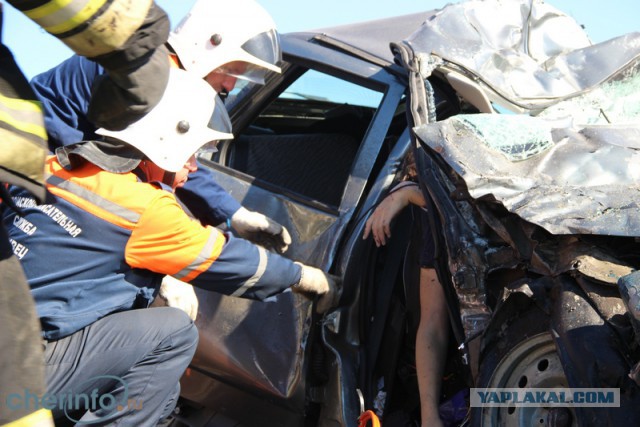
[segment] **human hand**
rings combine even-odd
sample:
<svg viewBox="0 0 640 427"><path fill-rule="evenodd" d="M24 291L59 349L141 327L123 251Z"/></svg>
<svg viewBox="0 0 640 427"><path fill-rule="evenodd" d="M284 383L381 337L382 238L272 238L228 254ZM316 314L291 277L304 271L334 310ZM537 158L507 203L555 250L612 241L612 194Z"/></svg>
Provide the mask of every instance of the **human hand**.
<svg viewBox="0 0 640 427"><path fill-rule="evenodd" d="M324 313L333 307L337 305L340 296L339 281L338 277L328 274L317 268L295 262L303 268L302 269L301 277L299 282L291 288L294 292L305 293L310 293L319 295L320 297L316 305L316 313Z"/></svg>
<svg viewBox="0 0 640 427"><path fill-rule="evenodd" d="M411 187L407 186L394 191L387 195L377 207L366 222L363 235L363 239L367 239L370 233L373 235L374 241L377 247L382 246L386 244L387 239L391 237L391 223L395 218L409 203L409 195L408 191L412 191Z"/></svg>
<svg viewBox="0 0 640 427"><path fill-rule="evenodd" d="M181 281L170 276L164 276L158 296L150 307L156 307L167 306L182 309L194 322L197 316L199 303L192 285Z"/></svg>
<svg viewBox="0 0 640 427"><path fill-rule="evenodd" d="M291 238L287 229L283 226L260 213L251 211L241 207L231 218L231 225L238 235L243 238L268 249L281 254L285 252L291 243Z"/></svg>

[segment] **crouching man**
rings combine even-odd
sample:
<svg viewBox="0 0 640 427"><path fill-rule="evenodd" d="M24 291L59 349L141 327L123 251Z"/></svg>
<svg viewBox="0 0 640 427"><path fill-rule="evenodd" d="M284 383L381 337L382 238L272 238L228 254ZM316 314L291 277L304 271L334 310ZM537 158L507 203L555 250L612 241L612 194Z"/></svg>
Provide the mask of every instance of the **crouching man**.
<svg viewBox="0 0 640 427"><path fill-rule="evenodd" d="M213 292L261 300L289 289L321 295L320 310L329 306L335 297L335 281L320 270L294 262L192 219L178 204L172 190L183 183L186 175L193 167L195 152L211 141L231 138L229 119L214 90L198 76L174 68L161 101L147 116L119 132L99 130L106 140L86 142L58 149L46 162L46 184L52 198L39 206L30 194L16 187L10 190L22 213L6 212L3 219L16 254L21 261L36 303L46 345L47 403L56 418L64 417L93 425L117 424L152 427L171 413L179 393L179 380L194 354L199 336L193 323L183 311L170 307L149 308L164 274ZM181 102L187 93L191 98L189 103Z"/></svg>

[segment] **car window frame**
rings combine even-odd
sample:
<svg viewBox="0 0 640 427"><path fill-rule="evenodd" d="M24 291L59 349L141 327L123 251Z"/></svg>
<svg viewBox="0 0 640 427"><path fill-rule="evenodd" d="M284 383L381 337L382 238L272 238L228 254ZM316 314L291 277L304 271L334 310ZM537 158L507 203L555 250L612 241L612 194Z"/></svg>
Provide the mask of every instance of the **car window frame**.
<svg viewBox="0 0 640 427"><path fill-rule="evenodd" d="M283 53L282 74L270 74L264 86L256 86L244 96L242 100L231 106L230 113L235 135L239 134L256 119L259 114L297 79L309 69L382 93L382 98L357 152L337 210L332 206L293 196L299 201L308 205L330 211L339 215L354 210L361 201L379 154L392 121L393 115L406 91L406 82L400 81L397 75L380 66L318 44L311 43L302 35L296 34L291 37L282 37ZM254 177L220 163L219 165L224 171L242 179L249 180ZM273 193L293 197L284 189L261 182L256 184Z"/></svg>

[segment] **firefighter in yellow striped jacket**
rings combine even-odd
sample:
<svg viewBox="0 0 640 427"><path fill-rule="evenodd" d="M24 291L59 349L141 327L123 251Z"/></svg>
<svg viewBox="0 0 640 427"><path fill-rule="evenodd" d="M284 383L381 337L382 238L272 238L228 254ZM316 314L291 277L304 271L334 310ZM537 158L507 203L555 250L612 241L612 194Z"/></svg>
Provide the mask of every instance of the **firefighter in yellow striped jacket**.
<svg viewBox="0 0 640 427"><path fill-rule="evenodd" d="M34 0L22 1L14 0L8 2L79 54L90 58L105 68L106 74L95 86L89 114L94 122L108 129L122 129L151 110L161 98L168 79L169 67L165 45L169 31L169 22L165 13L150 0ZM4 228L0 225L0 345L2 349L2 362L0 370L0 426L53 426L48 409L15 400L17 396L41 396L45 391L43 358L39 324L26 280ZM47 150L46 136L41 107L8 48L0 43L0 210L16 208L6 190L7 183L23 187L41 201L45 199L45 188L43 183L44 161ZM2 23L2 3L0 3L0 32Z"/></svg>

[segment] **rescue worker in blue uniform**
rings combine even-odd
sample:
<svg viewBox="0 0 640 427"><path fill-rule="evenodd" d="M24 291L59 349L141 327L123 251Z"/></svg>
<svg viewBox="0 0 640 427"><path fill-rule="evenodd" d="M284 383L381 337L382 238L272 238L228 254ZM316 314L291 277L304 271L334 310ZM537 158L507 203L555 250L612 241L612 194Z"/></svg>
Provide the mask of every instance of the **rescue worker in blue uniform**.
<svg viewBox="0 0 640 427"><path fill-rule="evenodd" d="M157 103L163 92L169 72L164 45L169 33L169 25L167 15L150 0L135 2L117 0L83 1L38 0L34 1L13 0L9 3L80 55L84 55L104 67L105 71L91 98L87 100L87 111L93 122L112 129L119 129L141 117ZM19 262L14 255L5 228L0 224L0 346L2 350L2 362L0 370L0 425L15 427L52 426L51 413L46 407L35 405L34 398L40 399L45 391L44 367L40 328L31 294ZM2 44L0 48L0 166L0 211L5 212L16 207L6 189L7 184L21 186L32 198L42 201L45 196L43 177L47 140L41 106L9 50ZM0 31L3 4L0 2Z"/></svg>
<svg viewBox="0 0 640 427"><path fill-rule="evenodd" d="M30 194L14 186L10 191L22 213L6 212L3 219L16 255L20 258L36 302L46 344L45 354L48 388L47 393L57 397L54 415L99 425L121 422L137 426L153 426L171 413L179 393L179 380L196 350L198 335L194 324L184 312L173 307L146 308L154 297L162 276L169 275L201 288L234 296L261 300L286 290L322 295L316 309L326 311L334 302L337 293L334 279L318 269L295 262L210 226L204 226L185 212L171 190L184 182L184 169L194 170L196 150L209 141L231 138L228 115L215 91L198 75L172 68L167 88L158 105L143 118L121 131L97 130L106 140L85 142L61 148L45 162L46 184L54 199L39 205ZM94 396L86 409L62 405L65 396ZM182 108L174 108L185 92L192 96ZM76 416L73 410L88 409Z"/></svg>
<svg viewBox="0 0 640 427"><path fill-rule="evenodd" d="M279 40L272 17L254 0L238 0L233 2L212 0L199 0L171 33L167 44L174 62L179 66L204 78L220 95L232 90L238 78L262 84L268 72L281 72L277 64L281 59ZM51 151L57 147L95 138L96 123L87 114L92 88L103 72L99 66L80 57L72 57L56 67L33 78L31 84L43 103ZM196 217L206 224L218 225L229 221L237 235L283 254L291 242L288 230L260 213L247 210L215 181L209 172L202 168L192 174L187 184L175 193ZM185 94L182 103L189 102L189 95Z"/></svg>

